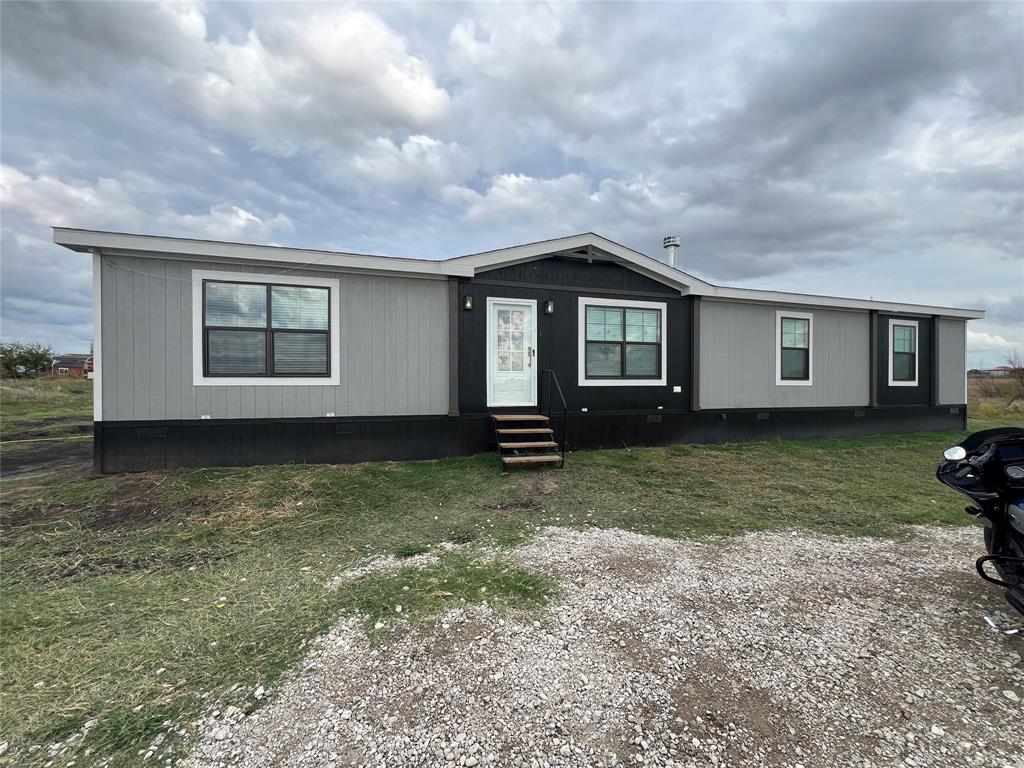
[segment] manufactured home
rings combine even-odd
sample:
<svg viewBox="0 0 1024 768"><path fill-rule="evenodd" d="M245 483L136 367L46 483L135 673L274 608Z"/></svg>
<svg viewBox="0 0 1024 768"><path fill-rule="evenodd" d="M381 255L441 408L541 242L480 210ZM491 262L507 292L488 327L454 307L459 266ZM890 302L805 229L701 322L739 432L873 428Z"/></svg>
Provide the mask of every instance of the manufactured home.
<svg viewBox="0 0 1024 768"><path fill-rule="evenodd" d="M496 451L504 464L560 464L565 449L886 433L966 428L965 325L979 310L724 287L700 279L675 267L676 238L668 238L664 261L588 233L436 261L61 228L54 228L55 243L93 256L95 330L94 445L96 470L110 472L175 467L433 458Z"/></svg>

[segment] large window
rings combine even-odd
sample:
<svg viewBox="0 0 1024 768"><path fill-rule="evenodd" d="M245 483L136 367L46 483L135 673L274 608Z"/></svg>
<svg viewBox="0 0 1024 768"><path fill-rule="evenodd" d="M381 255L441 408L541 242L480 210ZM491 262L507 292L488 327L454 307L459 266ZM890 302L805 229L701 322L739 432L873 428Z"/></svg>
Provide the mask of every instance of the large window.
<svg viewBox="0 0 1024 768"><path fill-rule="evenodd" d="M812 314L780 311L776 315L776 383L780 385L810 385L812 381Z"/></svg>
<svg viewBox="0 0 1024 768"><path fill-rule="evenodd" d="M205 280L203 284L203 370L206 377L330 377L330 291L327 287Z"/></svg>
<svg viewBox="0 0 1024 768"><path fill-rule="evenodd" d="M614 302L609 300L581 299L582 370L581 383L596 384L615 382L646 384L664 383L663 329L665 305L651 302Z"/></svg>
<svg viewBox="0 0 1024 768"><path fill-rule="evenodd" d="M917 384L918 372L918 328L917 321L904 321L890 320L890 339L889 382L890 386L913 386Z"/></svg>

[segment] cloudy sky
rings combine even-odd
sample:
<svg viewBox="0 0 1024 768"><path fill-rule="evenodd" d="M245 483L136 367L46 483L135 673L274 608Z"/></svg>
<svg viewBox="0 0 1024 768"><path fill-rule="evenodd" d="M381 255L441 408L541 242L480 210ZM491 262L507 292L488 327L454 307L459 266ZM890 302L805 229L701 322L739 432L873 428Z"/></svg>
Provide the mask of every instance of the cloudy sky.
<svg viewBox="0 0 1024 768"><path fill-rule="evenodd" d="M438 258L591 230L658 257L663 234L680 235L682 267L715 283L981 308L990 315L969 325L969 364L999 365L1008 350L1024 346L1024 4L941 3L472 5L464 4L25 3L2 2L1 174L3 339L39 340L66 352L87 350L91 332L89 260L52 245L49 225L214 238L417 257Z"/></svg>

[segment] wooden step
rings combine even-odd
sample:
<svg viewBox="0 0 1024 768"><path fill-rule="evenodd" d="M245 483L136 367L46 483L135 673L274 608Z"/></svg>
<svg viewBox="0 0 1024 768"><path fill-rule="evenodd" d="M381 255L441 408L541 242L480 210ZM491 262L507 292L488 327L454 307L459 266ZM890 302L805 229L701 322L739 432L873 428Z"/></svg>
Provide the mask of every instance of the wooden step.
<svg viewBox="0 0 1024 768"><path fill-rule="evenodd" d="M491 417L494 422L511 422L532 421L547 422L550 420L547 416L536 414L492 414Z"/></svg>
<svg viewBox="0 0 1024 768"><path fill-rule="evenodd" d="M558 443L553 441L524 441L522 442L499 442L499 448L504 449L530 449L553 448L558 448Z"/></svg>
<svg viewBox="0 0 1024 768"><path fill-rule="evenodd" d="M556 464L561 462L560 456L556 454L546 454L544 455L512 456L502 456L501 459L503 463L507 465L526 464Z"/></svg>
<svg viewBox="0 0 1024 768"><path fill-rule="evenodd" d="M538 434L553 435L553 430L549 428L508 428L495 430L499 437L511 435L536 435Z"/></svg>

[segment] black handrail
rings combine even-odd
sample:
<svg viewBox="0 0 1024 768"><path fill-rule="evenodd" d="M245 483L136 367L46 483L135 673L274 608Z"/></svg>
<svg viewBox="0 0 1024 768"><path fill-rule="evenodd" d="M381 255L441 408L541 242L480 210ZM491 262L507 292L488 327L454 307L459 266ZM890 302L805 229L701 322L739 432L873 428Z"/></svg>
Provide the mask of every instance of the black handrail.
<svg viewBox="0 0 1024 768"><path fill-rule="evenodd" d="M547 407L547 411L546 415L550 424L551 418L552 403L551 392L551 386L553 381L562 406L561 438L559 442L560 454L560 468L564 468L565 456L565 450L567 439L567 404L555 371L551 369L546 369L542 371L542 375L546 376L545 398Z"/></svg>

